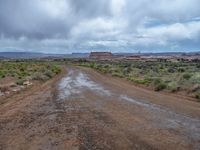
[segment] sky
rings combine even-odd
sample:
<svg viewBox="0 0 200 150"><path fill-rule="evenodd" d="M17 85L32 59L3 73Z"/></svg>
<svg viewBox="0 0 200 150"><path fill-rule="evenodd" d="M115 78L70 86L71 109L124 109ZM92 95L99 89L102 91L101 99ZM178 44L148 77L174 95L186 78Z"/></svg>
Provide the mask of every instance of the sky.
<svg viewBox="0 0 200 150"><path fill-rule="evenodd" d="M22 52L66 53L79 52L81 53L93 51L129 52L174 52L181 51L185 52L196 51L200 51L200 0L0 0L0 52Z"/></svg>

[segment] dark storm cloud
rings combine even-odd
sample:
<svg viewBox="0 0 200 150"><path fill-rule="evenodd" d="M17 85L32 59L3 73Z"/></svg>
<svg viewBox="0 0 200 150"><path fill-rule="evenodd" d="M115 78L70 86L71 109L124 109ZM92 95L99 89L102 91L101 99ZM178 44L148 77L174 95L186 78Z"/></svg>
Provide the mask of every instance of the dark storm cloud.
<svg viewBox="0 0 200 150"><path fill-rule="evenodd" d="M0 26L0 32L6 37L15 37L17 38L21 36L26 36L32 38L39 38L50 37L54 36L55 33L63 32L67 32L67 28L63 26L67 25L63 22L63 21L58 18L56 18L52 19L51 16L46 15L45 12L39 11L37 5L37 0L35 4L34 1L22 0L4 0L6 1L1 0L0 3L0 21L1 19Z"/></svg>
<svg viewBox="0 0 200 150"><path fill-rule="evenodd" d="M7 37L15 37L26 36L26 37L39 39L43 38L66 37L73 26L78 23L83 19L88 19L99 16L104 16L109 14L109 6L106 0L99 1L97 0L88 0L86 3L85 0L79 0L73 1L75 0L68 1L62 0L58 1L54 0L0 0L0 33Z"/></svg>
<svg viewBox="0 0 200 150"><path fill-rule="evenodd" d="M86 17L88 18L92 18L102 16L109 16L111 15L110 6L110 2L107 0L86 0L88 1L82 0L69 0L70 5L73 10L74 13L78 16Z"/></svg>

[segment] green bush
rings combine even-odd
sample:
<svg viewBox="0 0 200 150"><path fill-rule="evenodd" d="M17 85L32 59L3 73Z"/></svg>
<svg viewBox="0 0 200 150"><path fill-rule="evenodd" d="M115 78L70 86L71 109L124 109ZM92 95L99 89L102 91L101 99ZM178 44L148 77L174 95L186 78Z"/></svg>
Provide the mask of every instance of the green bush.
<svg viewBox="0 0 200 150"><path fill-rule="evenodd" d="M153 81L153 82L155 86L161 83L162 81L163 80L159 78L155 78Z"/></svg>
<svg viewBox="0 0 200 150"><path fill-rule="evenodd" d="M178 68L178 72L182 72L180 73L185 72L185 69L183 68Z"/></svg>
<svg viewBox="0 0 200 150"><path fill-rule="evenodd" d="M44 81L48 80L50 78L46 76L45 75L39 72L36 72L32 77L33 80Z"/></svg>
<svg viewBox="0 0 200 150"><path fill-rule="evenodd" d="M176 82L171 82L167 85L167 89L171 91L171 92L175 92L179 90L179 87Z"/></svg>
<svg viewBox="0 0 200 150"><path fill-rule="evenodd" d="M50 78L51 78L55 75L54 74L53 72L49 70L45 70L44 75Z"/></svg>
<svg viewBox="0 0 200 150"><path fill-rule="evenodd" d="M7 74L3 71L0 71L0 78L4 78L6 75Z"/></svg>
<svg viewBox="0 0 200 150"><path fill-rule="evenodd" d="M132 70L131 67L127 67L122 70L122 71L124 75L125 75L129 74Z"/></svg>
<svg viewBox="0 0 200 150"><path fill-rule="evenodd" d="M51 71L56 74L59 74L61 72L61 68L57 66L54 66Z"/></svg>
<svg viewBox="0 0 200 150"><path fill-rule="evenodd" d="M155 86L155 91L160 91L166 89L167 85L164 83L160 83Z"/></svg>
<svg viewBox="0 0 200 150"><path fill-rule="evenodd" d="M195 96L195 97L199 103L200 101L200 93L196 93Z"/></svg>
<svg viewBox="0 0 200 150"><path fill-rule="evenodd" d="M176 72L176 69L171 67L171 68L168 69L169 74L170 73L172 73Z"/></svg>
<svg viewBox="0 0 200 150"><path fill-rule="evenodd" d="M97 70L103 73L108 73L109 69L108 68L104 68L99 66L99 67L96 68Z"/></svg>
<svg viewBox="0 0 200 150"><path fill-rule="evenodd" d="M143 84L147 85L151 82L149 80L145 79L137 79L133 77L130 77L127 79L137 84Z"/></svg>
<svg viewBox="0 0 200 150"><path fill-rule="evenodd" d="M113 72L112 75L112 76L117 77L118 77L122 78L123 76L123 75L117 72Z"/></svg>
<svg viewBox="0 0 200 150"><path fill-rule="evenodd" d="M194 74L193 75L190 80L193 84L195 84L200 83L200 72L198 72Z"/></svg>
<svg viewBox="0 0 200 150"><path fill-rule="evenodd" d="M17 80L16 83L18 85L24 85L22 84L26 81L22 79L19 80Z"/></svg>
<svg viewBox="0 0 200 150"><path fill-rule="evenodd" d="M187 73L185 73L184 75L183 73L183 78L187 80L189 80L191 78L191 74Z"/></svg>

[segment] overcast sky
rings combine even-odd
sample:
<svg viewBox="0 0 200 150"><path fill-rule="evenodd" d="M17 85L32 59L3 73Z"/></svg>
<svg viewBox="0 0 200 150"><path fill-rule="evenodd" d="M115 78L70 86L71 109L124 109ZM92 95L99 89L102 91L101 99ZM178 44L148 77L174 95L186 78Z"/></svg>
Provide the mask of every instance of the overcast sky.
<svg viewBox="0 0 200 150"><path fill-rule="evenodd" d="M0 51L31 51L36 52L59 53L84 52L95 51L129 52L148 52L181 51L189 52L190 51L200 51L200 0L0 0Z"/></svg>

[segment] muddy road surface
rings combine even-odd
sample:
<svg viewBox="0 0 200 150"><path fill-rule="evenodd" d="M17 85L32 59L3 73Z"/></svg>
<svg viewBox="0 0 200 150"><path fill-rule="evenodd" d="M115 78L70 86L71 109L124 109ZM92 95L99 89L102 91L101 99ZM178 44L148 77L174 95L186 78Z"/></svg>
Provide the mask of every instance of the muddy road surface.
<svg viewBox="0 0 200 150"><path fill-rule="evenodd" d="M63 150L61 149L70 150L129 150L140 149L182 150L200 150L200 104L179 98L161 94L135 87L126 81L102 75L90 69L78 68L67 68L68 73L57 81L52 81L28 93L22 93L13 97L6 103L0 106L0 150L11 150L15 149L26 150L30 149L34 150L38 149L45 150Z"/></svg>

